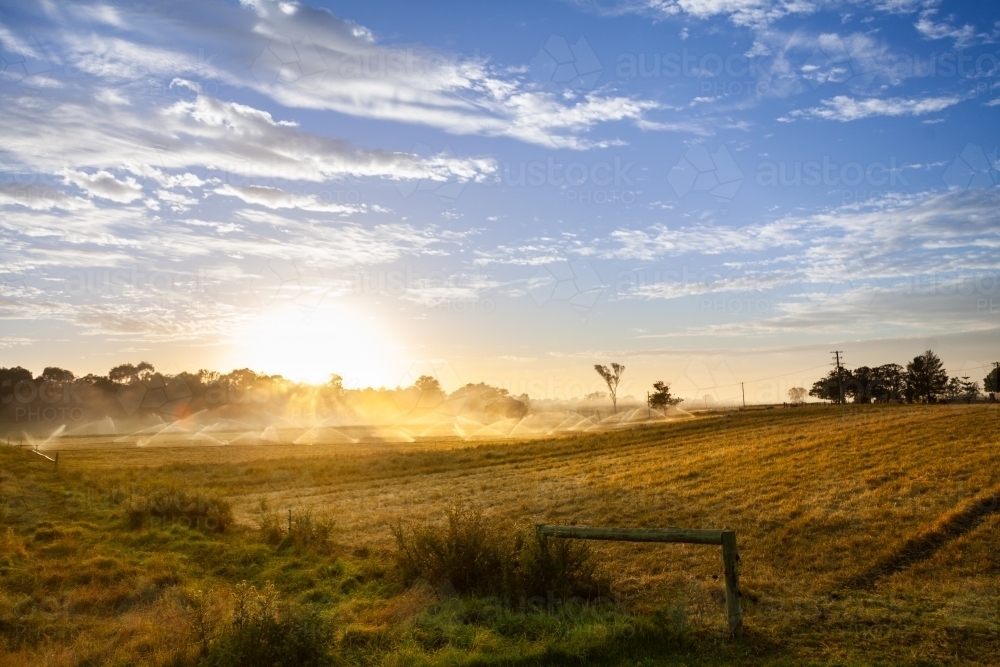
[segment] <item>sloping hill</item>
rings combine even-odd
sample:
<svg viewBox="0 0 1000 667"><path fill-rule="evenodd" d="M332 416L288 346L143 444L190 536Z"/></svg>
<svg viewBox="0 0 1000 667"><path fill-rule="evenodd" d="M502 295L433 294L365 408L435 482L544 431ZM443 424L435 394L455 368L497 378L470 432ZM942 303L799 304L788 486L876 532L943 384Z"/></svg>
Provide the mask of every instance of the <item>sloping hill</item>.
<svg viewBox="0 0 1000 667"><path fill-rule="evenodd" d="M107 448L66 452L53 479L34 461L16 464L51 496L150 486L186 488L228 497L241 524L256 527L262 498L271 510L334 519L340 559L369 582L392 576L385 551L393 545L388 527L398 521L436 522L446 508L457 504L523 522L638 527L736 528L743 564L747 635L735 645L725 643L720 554L715 547L600 543L594 548L613 579L620 607L643 616L669 611L686 632L665 661L811 663L991 664L1000 650L1000 410L995 406L824 406L723 415L666 425L532 441L408 443L405 449L291 445L144 450ZM296 576L282 574L293 554L238 548L251 565L224 565L236 542L253 540L249 530L218 539L229 545L203 563L185 560L176 581L217 580L222 587L243 578L272 578L291 595L309 596L328 589L309 568L328 567L329 557L297 555ZM433 599L415 603L390 585L370 584L361 597L343 590L325 601L331 614L390 637L369 656L383 659L406 646L407 628L435 608ZM97 540L83 527L77 540L106 545L141 576L147 547L132 533ZM113 522L113 506L74 510L77 522ZM452 648L455 662L485 660L490 651ZM48 553L29 539L24 547L42 570ZM39 526L39 516L13 524L16 533L30 536ZM49 502L48 522L68 520L63 504ZM164 538L159 553L189 553ZM445 658L424 646L416 662ZM630 661L614 651L600 662ZM415 604L407 614L385 611ZM503 644L507 659L519 649ZM71 551L63 558L84 558L83 552ZM621 641L605 627L608 642Z"/></svg>

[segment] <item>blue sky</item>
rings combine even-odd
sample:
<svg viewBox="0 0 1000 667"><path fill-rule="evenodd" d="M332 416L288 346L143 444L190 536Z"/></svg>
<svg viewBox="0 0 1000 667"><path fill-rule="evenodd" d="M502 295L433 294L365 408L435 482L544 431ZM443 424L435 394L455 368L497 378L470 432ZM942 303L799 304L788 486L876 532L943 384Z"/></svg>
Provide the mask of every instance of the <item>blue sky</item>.
<svg viewBox="0 0 1000 667"><path fill-rule="evenodd" d="M0 252L3 365L61 365L83 373L145 358L164 371L243 366L313 381L337 371L350 385L409 384L418 374L433 373L449 388L481 379L539 396L578 395L598 388L593 363L619 360L627 366L623 392L641 396L653 379L667 379L685 396L733 401L745 381L750 401L770 401L822 374L831 349L844 350L849 365L905 361L932 346L953 373L976 376L1000 354L1000 191L996 164L1000 107L1000 11L994 3L911 1L660 0L647 2L425 3L0 3L0 105Z"/></svg>

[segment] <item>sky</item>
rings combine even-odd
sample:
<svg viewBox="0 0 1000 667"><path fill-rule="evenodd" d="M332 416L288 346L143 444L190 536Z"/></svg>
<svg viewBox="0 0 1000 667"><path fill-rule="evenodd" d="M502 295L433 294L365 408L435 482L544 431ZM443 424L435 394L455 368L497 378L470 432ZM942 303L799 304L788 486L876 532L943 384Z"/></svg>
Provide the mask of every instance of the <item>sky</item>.
<svg viewBox="0 0 1000 667"><path fill-rule="evenodd" d="M643 396L654 380L666 380L688 400L774 402L825 374L837 349L847 366L903 363L931 347L952 373L980 379L1000 356L1000 71L1000 5L926 0L603 0L592 2L281 2L115 3L0 0L0 365L104 373L115 364L148 360L164 372L247 367L316 383L337 372L348 386L407 386L423 373L437 376L447 390L481 380L541 399L577 396L601 389L594 363L624 363L621 395Z"/></svg>

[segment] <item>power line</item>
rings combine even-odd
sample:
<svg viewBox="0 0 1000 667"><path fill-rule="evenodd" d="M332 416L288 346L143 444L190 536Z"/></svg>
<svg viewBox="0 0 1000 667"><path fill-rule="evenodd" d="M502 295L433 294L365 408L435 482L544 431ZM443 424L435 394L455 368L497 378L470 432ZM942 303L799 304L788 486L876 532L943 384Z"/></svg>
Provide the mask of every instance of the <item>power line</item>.
<svg viewBox="0 0 1000 667"><path fill-rule="evenodd" d="M710 389L718 389L737 386L744 384L746 382L750 382L752 383L759 382L786 377L818 369L827 367L828 363L822 365L769 377L750 380L742 382L737 382L725 385L719 385L703 387L697 387L698 391Z"/></svg>
<svg viewBox="0 0 1000 667"><path fill-rule="evenodd" d="M995 364L1000 362L993 362L984 365L973 367L966 367L962 369L962 372L986 368L992 369ZM841 359L841 365L846 368L848 367L859 368L864 365L850 364L845 362Z"/></svg>
<svg viewBox="0 0 1000 667"><path fill-rule="evenodd" d="M747 382L753 383L782 378L827 367L832 364L823 364L821 365L777 375L740 382L736 382L724 385L718 385L702 387L698 386L697 391L713 389L719 389L743 385ZM992 368L995 364L986 364L986 365L975 367L970 367L962 370L972 370L984 368ZM841 367L860 367L854 364L847 364L841 359L840 361ZM1000 367L1000 362L995 362L999 369ZM836 351L842 355L844 351Z"/></svg>

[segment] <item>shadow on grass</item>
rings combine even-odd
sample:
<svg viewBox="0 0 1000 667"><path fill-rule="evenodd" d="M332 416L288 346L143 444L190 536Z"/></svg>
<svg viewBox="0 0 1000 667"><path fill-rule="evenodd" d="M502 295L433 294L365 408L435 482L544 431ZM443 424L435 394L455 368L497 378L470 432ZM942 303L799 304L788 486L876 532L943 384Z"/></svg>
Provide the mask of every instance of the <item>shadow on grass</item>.
<svg viewBox="0 0 1000 667"><path fill-rule="evenodd" d="M872 589L878 580L899 572L919 562L930 558L940 549L950 542L975 529L984 519L1000 510L1000 491L993 490L944 515L929 529L903 543L897 551L860 574L848 580L843 587L849 589Z"/></svg>

